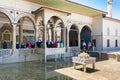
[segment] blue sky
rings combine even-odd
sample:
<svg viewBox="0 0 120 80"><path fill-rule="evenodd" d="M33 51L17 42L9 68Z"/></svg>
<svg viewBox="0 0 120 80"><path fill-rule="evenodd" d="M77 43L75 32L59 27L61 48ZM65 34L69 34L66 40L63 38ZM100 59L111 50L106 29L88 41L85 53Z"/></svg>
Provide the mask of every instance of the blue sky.
<svg viewBox="0 0 120 80"><path fill-rule="evenodd" d="M79 3L93 8L107 12L107 0L71 0L71 1ZM112 7L113 10L112 17L120 20L120 0L113 0L113 9Z"/></svg>

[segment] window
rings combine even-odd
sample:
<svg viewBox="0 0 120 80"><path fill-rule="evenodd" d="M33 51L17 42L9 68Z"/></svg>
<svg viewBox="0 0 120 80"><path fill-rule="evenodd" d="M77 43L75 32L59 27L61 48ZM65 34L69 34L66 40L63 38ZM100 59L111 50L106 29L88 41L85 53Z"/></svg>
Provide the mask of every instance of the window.
<svg viewBox="0 0 120 80"><path fill-rule="evenodd" d="M118 30L116 28L115 33L115 35L118 36Z"/></svg>
<svg viewBox="0 0 120 80"><path fill-rule="evenodd" d="M96 39L93 39L92 41L94 44L96 48Z"/></svg>
<svg viewBox="0 0 120 80"><path fill-rule="evenodd" d="M118 40L115 40L115 47L118 47Z"/></svg>
<svg viewBox="0 0 120 80"><path fill-rule="evenodd" d="M108 27L107 30L107 35L110 35L110 31Z"/></svg>
<svg viewBox="0 0 120 80"><path fill-rule="evenodd" d="M7 41L11 41L11 35L10 31L6 30L2 33L2 40Z"/></svg>
<svg viewBox="0 0 120 80"><path fill-rule="evenodd" d="M110 47L110 41L111 40L107 39L107 47Z"/></svg>
<svg viewBox="0 0 120 80"><path fill-rule="evenodd" d="M23 33L34 34L34 30L23 30Z"/></svg>

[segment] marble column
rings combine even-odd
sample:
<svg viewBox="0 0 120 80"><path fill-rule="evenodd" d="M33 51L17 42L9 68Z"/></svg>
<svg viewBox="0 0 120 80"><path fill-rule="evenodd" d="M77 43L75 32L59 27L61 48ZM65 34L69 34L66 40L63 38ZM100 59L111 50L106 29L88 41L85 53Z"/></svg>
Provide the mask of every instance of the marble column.
<svg viewBox="0 0 120 80"><path fill-rule="evenodd" d="M19 32L20 38L19 36L20 40L19 45L20 43L20 46L23 41L23 26L20 26L20 34Z"/></svg>
<svg viewBox="0 0 120 80"><path fill-rule="evenodd" d="M53 35L53 40L55 43L56 39L55 29L55 25L53 28L53 32L52 37Z"/></svg>
<svg viewBox="0 0 120 80"><path fill-rule="evenodd" d="M12 49L14 53L16 50L16 25L18 24L12 24L13 28L13 38L12 36L13 40L13 42L12 45L13 43Z"/></svg>
<svg viewBox="0 0 120 80"><path fill-rule="evenodd" d="M38 39L38 25L35 25L35 49L37 47L36 44L36 43Z"/></svg>
<svg viewBox="0 0 120 80"><path fill-rule="evenodd" d="M79 51L81 48L81 44L80 46L81 42L80 35L80 31L78 31L78 43Z"/></svg>
<svg viewBox="0 0 120 80"><path fill-rule="evenodd" d="M44 56L45 60L44 58L45 62L46 63L47 63L47 59L46 50L47 46L46 45L46 25L47 24L43 23L43 27L44 31L43 29L44 33L44 48L45 52Z"/></svg>
<svg viewBox="0 0 120 80"><path fill-rule="evenodd" d="M64 28L62 36L64 37L63 41L64 39L64 47L66 47L66 43L67 37L66 39L67 35L66 37L66 30L67 32L66 28Z"/></svg>
<svg viewBox="0 0 120 80"><path fill-rule="evenodd" d="M69 31L67 29L67 49L69 46Z"/></svg>

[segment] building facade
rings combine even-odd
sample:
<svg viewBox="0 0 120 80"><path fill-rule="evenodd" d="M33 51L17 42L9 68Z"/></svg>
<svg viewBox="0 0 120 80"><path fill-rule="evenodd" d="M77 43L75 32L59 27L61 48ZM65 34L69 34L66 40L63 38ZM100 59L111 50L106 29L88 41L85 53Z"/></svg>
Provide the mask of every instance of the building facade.
<svg viewBox="0 0 120 80"><path fill-rule="evenodd" d="M44 58L46 63L46 60L47 56L52 55L56 55L63 54L72 55L69 53L71 53L75 50L78 54L81 49L82 51L82 43L85 42L87 47L89 42L94 43L95 47L95 50L103 50L120 49L120 20L115 19L108 17L106 17L107 13L102 11L97 10L83 5L64 0L53 0L55 1L47 0L38 0L40 1L34 0L14 0L16 1L10 0L4 1L2 0L0 4L0 51L1 63L16 62L21 62L25 60L29 61L32 60L40 60L38 59ZM36 43L40 41L39 45ZM28 47L29 43L30 41L30 46ZM39 54L34 54L37 53Z"/></svg>

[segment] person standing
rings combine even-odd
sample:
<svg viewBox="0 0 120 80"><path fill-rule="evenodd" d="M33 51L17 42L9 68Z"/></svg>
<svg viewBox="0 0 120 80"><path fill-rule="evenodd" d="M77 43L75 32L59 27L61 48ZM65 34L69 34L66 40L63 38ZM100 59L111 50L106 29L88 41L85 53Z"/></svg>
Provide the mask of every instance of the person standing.
<svg viewBox="0 0 120 80"><path fill-rule="evenodd" d="M84 52L86 49L86 45L85 40L82 45L83 47Z"/></svg>
<svg viewBox="0 0 120 80"><path fill-rule="evenodd" d="M88 50L90 50L91 46L91 42L89 42L88 45Z"/></svg>
<svg viewBox="0 0 120 80"><path fill-rule="evenodd" d="M95 44L96 43L92 42L92 46L93 52L95 49Z"/></svg>

